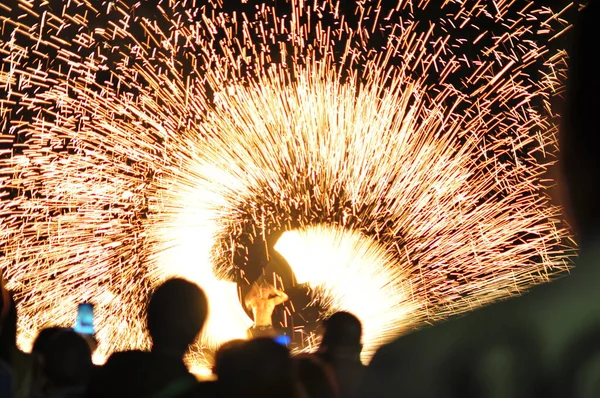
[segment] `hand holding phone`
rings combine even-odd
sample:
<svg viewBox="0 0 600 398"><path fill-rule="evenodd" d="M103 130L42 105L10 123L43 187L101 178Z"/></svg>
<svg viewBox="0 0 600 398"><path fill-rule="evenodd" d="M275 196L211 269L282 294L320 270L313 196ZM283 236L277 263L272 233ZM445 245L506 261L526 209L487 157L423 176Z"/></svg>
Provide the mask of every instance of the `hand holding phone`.
<svg viewBox="0 0 600 398"><path fill-rule="evenodd" d="M78 305L78 311L74 329L75 332L86 335L93 335L95 332L93 323L94 313L93 308L94 308L93 304L87 303L83 303Z"/></svg>

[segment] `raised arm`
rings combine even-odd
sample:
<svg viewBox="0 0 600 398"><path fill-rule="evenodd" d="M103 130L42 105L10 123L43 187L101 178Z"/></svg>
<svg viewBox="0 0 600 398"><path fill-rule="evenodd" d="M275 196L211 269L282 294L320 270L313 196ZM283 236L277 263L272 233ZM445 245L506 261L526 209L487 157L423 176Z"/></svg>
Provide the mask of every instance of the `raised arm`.
<svg viewBox="0 0 600 398"><path fill-rule="evenodd" d="M253 299L256 297L258 288L257 287L256 283L252 284L250 291L246 294L246 295L244 299L245 306L249 309L252 305Z"/></svg>
<svg viewBox="0 0 600 398"><path fill-rule="evenodd" d="M276 290L276 289L272 292L276 295L275 296L273 299L274 304L277 305L281 304L288 300L289 299L288 295L284 292L280 290Z"/></svg>

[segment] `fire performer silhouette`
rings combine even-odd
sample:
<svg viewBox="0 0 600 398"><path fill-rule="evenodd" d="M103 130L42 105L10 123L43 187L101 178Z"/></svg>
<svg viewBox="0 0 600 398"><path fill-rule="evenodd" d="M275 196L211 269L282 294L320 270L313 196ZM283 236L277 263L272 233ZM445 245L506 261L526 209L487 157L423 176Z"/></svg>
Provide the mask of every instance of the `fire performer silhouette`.
<svg viewBox="0 0 600 398"><path fill-rule="evenodd" d="M277 289L272 285L264 281L260 282L256 281L252 286L245 298L245 306L252 310L254 325L248 332L250 338L259 337L275 337L275 331L272 322L272 316L276 306L281 304L288 300L288 295L281 290Z"/></svg>

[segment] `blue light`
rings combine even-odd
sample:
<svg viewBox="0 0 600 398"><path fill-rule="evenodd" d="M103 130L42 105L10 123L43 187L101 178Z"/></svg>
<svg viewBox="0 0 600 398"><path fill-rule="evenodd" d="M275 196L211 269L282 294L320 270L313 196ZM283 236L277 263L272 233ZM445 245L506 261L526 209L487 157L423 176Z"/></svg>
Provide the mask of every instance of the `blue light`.
<svg viewBox="0 0 600 398"><path fill-rule="evenodd" d="M285 346L289 345L291 343L291 339L289 336L285 335L276 336L274 340L278 343Z"/></svg>

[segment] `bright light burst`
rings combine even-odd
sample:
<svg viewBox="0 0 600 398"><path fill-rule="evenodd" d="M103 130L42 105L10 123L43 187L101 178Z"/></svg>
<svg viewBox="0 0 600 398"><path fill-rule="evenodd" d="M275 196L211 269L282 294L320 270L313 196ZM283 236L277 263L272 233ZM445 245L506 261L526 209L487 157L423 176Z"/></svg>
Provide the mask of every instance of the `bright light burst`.
<svg viewBox="0 0 600 398"><path fill-rule="evenodd" d="M422 301L410 299L409 268L397 264L392 253L383 246L354 230L350 231L337 227L327 227L318 225L298 231L286 232L278 242L276 249L288 259L300 283L308 283L316 292L315 298L327 311L325 315L330 315L339 310L350 310L363 321L363 359L368 360L379 346L393 337L399 325L409 323L421 310Z"/></svg>
<svg viewBox="0 0 600 398"><path fill-rule="evenodd" d="M148 345L143 322L144 305L149 289L171 275L182 275L199 283L209 293L211 316L206 332L189 359L196 370L207 364L202 349L242 335L251 323L239 304L236 285L225 279L237 270L232 261L248 242L277 230L289 231L277 246L298 275L312 286L326 313L340 308L358 313L365 323L367 357L380 344L407 329L520 292L566 269L571 251L565 245L569 233L560 225L560 210L548 203L544 175L554 159L556 126L549 102L561 93L565 67L563 51L550 51L545 45L567 29L564 13L512 1L446 1L441 5L400 0L394 8L384 9L380 1L267 1L230 10L218 0L200 6L194 1L162 1L157 7L145 2L71 0L34 2L23 0L0 6L2 66L0 70L2 124L0 262L19 301L20 344L26 348L41 327L72 322L77 302L96 302L100 358L113 351Z"/></svg>

